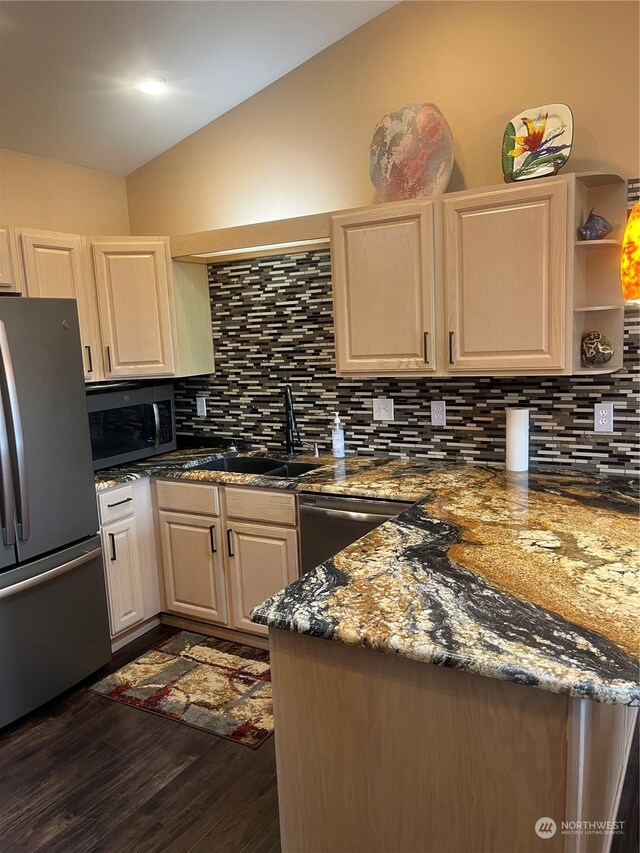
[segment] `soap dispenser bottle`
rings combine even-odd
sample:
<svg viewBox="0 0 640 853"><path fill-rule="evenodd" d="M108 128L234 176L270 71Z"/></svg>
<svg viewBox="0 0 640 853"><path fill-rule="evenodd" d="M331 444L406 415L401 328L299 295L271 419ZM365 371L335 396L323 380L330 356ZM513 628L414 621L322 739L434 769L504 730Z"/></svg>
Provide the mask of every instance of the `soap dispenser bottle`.
<svg viewBox="0 0 640 853"><path fill-rule="evenodd" d="M333 456L337 458L343 458L345 455L345 447L344 430L339 416L339 412L334 412L334 417L332 431L332 448Z"/></svg>

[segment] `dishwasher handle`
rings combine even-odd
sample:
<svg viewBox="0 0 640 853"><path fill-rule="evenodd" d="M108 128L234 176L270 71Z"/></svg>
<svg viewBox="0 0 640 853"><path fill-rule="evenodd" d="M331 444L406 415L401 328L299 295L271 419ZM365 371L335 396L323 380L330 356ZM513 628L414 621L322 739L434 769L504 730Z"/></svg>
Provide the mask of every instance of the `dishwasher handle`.
<svg viewBox="0 0 640 853"><path fill-rule="evenodd" d="M389 520L396 515L366 513L312 506L302 503L300 506L300 513L311 513L321 515L332 518L345 519L356 521L377 523L382 523Z"/></svg>

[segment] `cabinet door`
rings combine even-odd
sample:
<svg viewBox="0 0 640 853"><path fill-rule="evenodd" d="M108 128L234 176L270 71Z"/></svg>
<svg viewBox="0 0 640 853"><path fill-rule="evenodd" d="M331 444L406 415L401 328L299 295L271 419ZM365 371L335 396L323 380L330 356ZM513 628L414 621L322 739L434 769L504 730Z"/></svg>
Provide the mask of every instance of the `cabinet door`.
<svg viewBox="0 0 640 853"><path fill-rule="evenodd" d="M337 372L349 374L397 374L411 373L428 374L436 369L436 350L434 338L434 244L432 203L425 202L376 209L332 218L331 238Z"/></svg>
<svg viewBox="0 0 640 853"><path fill-rule="evenodd" d="M19 292L19 288L16 274L10 249L10 243L8 230L4 228L0 228L0 292Z"/></svg>
<svg viewBox="0 0 640 853"><path fill-rule="evenodd" d="M251 622L249 615L253 608L286 586L298 577L298 559L297 534L295 530L263 525L230 523L228 530L229 572L231 594L232 626L243 631L266 636L268 632L266 627Z"/></svg>
<svg viewBox="0 0 640 853"><path fill-rule="evenodd" d="M448 370L471 373L504 371L527 373L539 370L562 370L564 363L565 319L567 196L566 182L558 180L524 187L520 186L444 200L445 222L445 250L449 359Z"/></svg>
<svg viewBox="0 0 640 853"><path fill-rule="evenodd" d="M133 516L102 527L102 536L109 605L111 630L112 636L144 620L142 587L141 582L135 518Z"/></svg>
<svg viewBox="0 0 640 853"><path fill-rule="evenodd" d="M160 527L167 611L195 618L212 623L227 624L226 590L222 546L222 530L220 520L211 517L182 513L159 511L158 516Z"/></svg>
<svg viewBox="0 0 640 853"><path fill-rule="evenodd" d="M84 243L82 236L22 229L19 237L24 265L27 297L72 298L77 301L85 377L90 382L101 378L100 352L97 343L97 309L93 284L89 279L85 266Z"/></svg>
<svg viewBox="0 0 640 853"><path fill-rule="evenodd" d="M172 375L174 371L170 291L170 271L165 243L161 241L110 242L94 241L92 247L98 297L100 328L105 349L105 372L107 377Z"/></svg>

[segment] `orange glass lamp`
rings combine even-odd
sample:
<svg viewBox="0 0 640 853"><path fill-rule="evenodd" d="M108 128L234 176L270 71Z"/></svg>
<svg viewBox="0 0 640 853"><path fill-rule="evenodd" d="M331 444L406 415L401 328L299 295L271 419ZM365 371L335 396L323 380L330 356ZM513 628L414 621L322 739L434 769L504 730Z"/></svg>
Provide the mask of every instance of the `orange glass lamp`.
<svg viewBox="0 0 640 853"><path fill-rule="evenodd" d="M640 201L634 205L628 219L624 236L621 260L621 278L622 290L625 301L640 302Z"/></svg>

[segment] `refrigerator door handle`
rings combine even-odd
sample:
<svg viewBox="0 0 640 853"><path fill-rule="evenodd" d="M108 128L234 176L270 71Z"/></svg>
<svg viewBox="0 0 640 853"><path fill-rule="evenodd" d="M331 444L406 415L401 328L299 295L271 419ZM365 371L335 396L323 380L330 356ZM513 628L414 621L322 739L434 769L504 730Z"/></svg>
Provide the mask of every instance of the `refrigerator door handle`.
<svg viewBox="0 0 640 853"><path fill-rule="evenodd" d="M155 402L151 403L153 414L154 419L155 441L155 446L157 449L160 445L160 417L159 404Z"/></svg>
<svg viewBox="0 0 640 853"><path fill-rule="evenodd" d="M3 401L0 396L0 463L1 485L0 518L2 529L2 536L5 545L15 545L16 540L15 529L16 525L15 502L10 451Z"/></svg>
<svg viewBox="0 0 640 853"><path fill-rule="evenodd" d="M0 355L8 398L7 402L9 407L13 445L15 450L14 469L18 495L17 508L17 527L19 540L27 541L30 535L29 502L24 447L24 443L16 383L6 329L4 322L0 321Z"/></svg>
<svg viewBox="0 0 640 853"><path fill-rule="evenodd" d="M19 593L41 585L53 579L69 572L99 557L102 552L102 548L96 548L69 562L38 575L16 583L10 586L0 590L0 600L4 599Z"/></svg>

